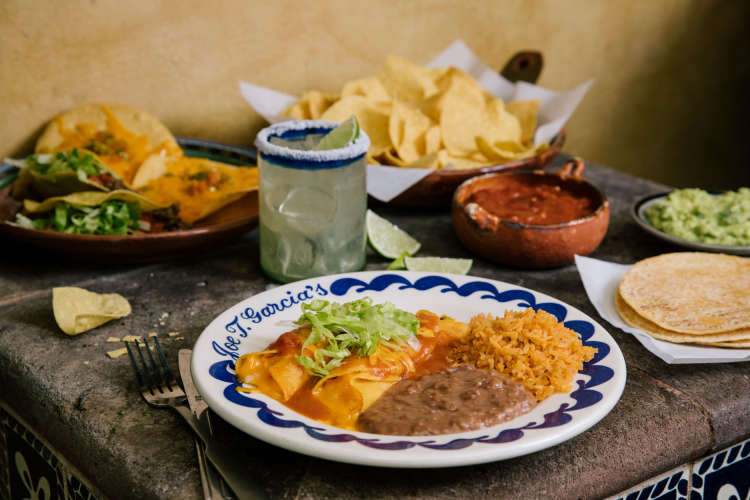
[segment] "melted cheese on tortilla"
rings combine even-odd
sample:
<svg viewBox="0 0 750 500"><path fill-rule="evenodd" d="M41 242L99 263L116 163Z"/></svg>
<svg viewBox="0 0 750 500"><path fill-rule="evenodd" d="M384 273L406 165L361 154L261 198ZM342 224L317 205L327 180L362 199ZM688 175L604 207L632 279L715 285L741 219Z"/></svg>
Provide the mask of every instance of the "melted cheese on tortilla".
<svg viewBox="0 0 750 500"><path fill-rule="evenodd" d="M180 158L170 158L164 174L150 181L138 191L155 203L163 205L179 204L179 217L187 223L191 223L212 213L258 187L258 167L251 168L234 166L199 158L182 157ZM221 180L212 183L212 176Z"/></svg>
<svg viewBox="0 0 750 500"><path fill-rule="evenodd" d="M300 351L302 344L311 331L304 327L284 334L264 351L242 355L235 363L236 378L247 386L239 389L250 392L259 391L283 403L290 408L315 420L346 429L355 429L359 415L392 386L402 379L422 374L426 371L436 371L448 367L447 354L454 341L468 333L468 325L449 318L441 318L428 311L420 311L416 314L421 322L416 341L397 350L381 344L373 355L365 357L352 355L340 366L324 377L313 377L300 366L295 357ZM311 354L318 346L309 346L307 354Z"/></svg>
<svg viewBox="0 0 750 500"><path fill-rule="evenodd" d="M180 156L183 152L175 145L165 142L161 144L151 145L146 135L138 135L125 128L107 106L102 105L100 109L106 115L106 126L104 130L93 124L85 123L79 123L72 129L65 128L62 115L54 119L63 140L55 149L64 150L75 148L86 148L90 141L95 140L98 133L105 132L111 134L115 140L123 142L124 150L110 154L98 154L99 158L125 182L129 184L132 180L138 168L149 155L156 154Z"/></svg>

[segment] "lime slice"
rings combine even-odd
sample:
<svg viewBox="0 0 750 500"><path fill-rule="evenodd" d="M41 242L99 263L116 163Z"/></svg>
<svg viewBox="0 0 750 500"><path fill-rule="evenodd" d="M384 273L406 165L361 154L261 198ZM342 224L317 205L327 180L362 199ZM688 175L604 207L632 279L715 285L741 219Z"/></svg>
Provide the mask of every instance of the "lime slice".
<svg viewBox="0 0 750 500"><path fill-rule="evenodd" d="M359 136L359 125L355 115L352 116L325 135L314 149L317 150L327 150L343 148L353 143Z"/></svg>
<svg viewBox="0 0 750 500"><path fill-rule="evenodd" d="M474 262L470 259L447 258L437 257L405 257L404 262L407 270L414 271L439 272L457 274L467 274Z"/></svg>
<svg viewBox="0 0 750 500"><path fill-rule="evenodd" d="M418 251L421 244L407 233L380 216L368 209L366 216L366 223L368 240L373 249L379 254L384 257L392 259L396 259L404 254L412 255Z"/></svg>
<svg viewBox="0 0 750 500"><path fill-rule="evenodd" d="M406 270L405 259L406 257L410 257L408 252L404 252L397 258L390 263L386 269L389 270Z"/></svg>

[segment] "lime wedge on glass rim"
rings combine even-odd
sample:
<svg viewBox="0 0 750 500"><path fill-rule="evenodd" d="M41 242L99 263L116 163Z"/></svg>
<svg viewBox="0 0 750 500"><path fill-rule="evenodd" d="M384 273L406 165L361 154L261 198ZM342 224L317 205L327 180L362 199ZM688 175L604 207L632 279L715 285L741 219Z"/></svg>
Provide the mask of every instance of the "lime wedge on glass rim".
<svg viewBox="0 0 750 500"><path fill-rule="evenodd" d="M329 150L343 148L355 142L359 135L359 125L355 115L353 115L343 122L323 137L314 150Z"/></svg>
<svg viewBox="0 0 750 500"><path fill-rule="evenodd" d="M405 257L404 262L406 269L410 271L416 271L437 272L466 275L474 262L470 259L451 258L435 257Z"/></svg>
<svg viewBox="0 0 750 500"><path fill-rule="evenodd" d="M386 258L395 259L400 257L405 253L411 256L418 251L421 246L419 242L404 231L368 209L366 215L366 224L368 240L371 246L377 253Z"/></svg>

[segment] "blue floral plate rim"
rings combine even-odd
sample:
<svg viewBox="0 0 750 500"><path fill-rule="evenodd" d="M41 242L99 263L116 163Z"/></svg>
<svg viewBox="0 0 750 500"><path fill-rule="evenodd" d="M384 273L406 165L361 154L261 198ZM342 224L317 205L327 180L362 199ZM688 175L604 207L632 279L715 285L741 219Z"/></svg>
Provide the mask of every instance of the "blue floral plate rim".
<svg viewBox="0 0 750 500"><path fill-rule="evenodd" d="M439 273L364 271L316 278L283 285L247 298L224 311L206 327L193 348L192 371L197 388L210 407L239 430L269 443L307 455L354 464L406 468L448 467L503 460L542 450L570 439L592 427L612 410L622 394L626 378L625 362L617 343L601 325L579 310L546 294L504 282L473 276L462 276ZM470 432L433 436L387 436L335 428L304 417L263 394L238 393L232 372L233 362L239 355L261 349L289 328L289 322L299 316L299 303L315 298L343 301L369 295L376 302L389 301L407 310L425 308L466 321L480 311L502 316L504 310L532 307L546 310L580 334L585 344L599 347L599 353L576 375L571 392L555 394L543 401L531 412L499 425Z"/></svg>

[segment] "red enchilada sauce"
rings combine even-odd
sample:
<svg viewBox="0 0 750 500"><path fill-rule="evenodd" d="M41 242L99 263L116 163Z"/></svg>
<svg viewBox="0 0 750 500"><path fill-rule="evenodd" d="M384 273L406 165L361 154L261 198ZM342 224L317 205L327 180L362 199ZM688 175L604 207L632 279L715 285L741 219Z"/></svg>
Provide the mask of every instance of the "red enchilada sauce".
<svg viewBox="0 0 750 500"><path fill-rule="evenodd" d="M475 203L500 219L523 224L554 224L567 222L585 217L593 213L596 208L594 201L588 198L566 190L555 184L536 183L532 184L521 182L510 178L501 186L481 189L473 193L466 203Z"/></svg>

